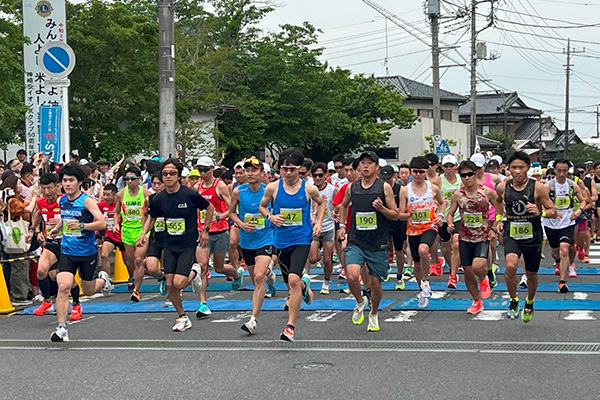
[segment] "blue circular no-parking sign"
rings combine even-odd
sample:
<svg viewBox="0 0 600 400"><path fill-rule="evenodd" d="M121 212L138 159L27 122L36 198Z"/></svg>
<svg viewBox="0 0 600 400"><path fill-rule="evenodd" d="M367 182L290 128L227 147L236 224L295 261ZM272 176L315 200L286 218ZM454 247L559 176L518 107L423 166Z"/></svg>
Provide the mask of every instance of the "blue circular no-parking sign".
<svg viewBox="0 0 600 400"><path fill-rule="evenodd" d="M71 73L75 65L75 56L72 48L65 43L61 42L50 42L41 48L38 57L38 64L43 72L50 77L55 78L60 78L65 77L70 73Z"/></svg>

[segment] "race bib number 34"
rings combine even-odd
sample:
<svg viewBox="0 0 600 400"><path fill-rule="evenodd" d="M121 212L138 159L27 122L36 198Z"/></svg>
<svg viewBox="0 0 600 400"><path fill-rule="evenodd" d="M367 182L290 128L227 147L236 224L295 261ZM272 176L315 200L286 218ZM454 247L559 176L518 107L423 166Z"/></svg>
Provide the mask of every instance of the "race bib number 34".
<svg viewBox="0 0 600 400"><path fill-rule="evenodd" d="M360 231L369 230L377 230L377 216L375 212L356 212L356 229Z"/></svg>
<svg viewBox="0 0 600 400"><path fill-rule="evenodd" d="M509 232L511 237L516 240L525 240L533 238L533 230L532 223L528 222L510 222L510 230Z"/></svg>
<svg viewBox="0 0 600 400"><path fill-rule="evenodd" d="M183 235L185 231L185 219L181 218L175 218L171 219L166 220L166 227L168 234L175 236Z"/></svg>
<svg viewBox="0 0 600 400"><path fill-rule="evenodd" d="M281 208L280 211L281 214L284 219L283 226L298 226L302 225L302 208L293 209L285 208Z"/></svg>
<svg viewBox="0 0 600 400"><path fill-rule="evenodd" d="M560 208L564 209L565 208L569 208L571 203L569 197L557 197L555 200L555 206L558 208Z"/></svg>

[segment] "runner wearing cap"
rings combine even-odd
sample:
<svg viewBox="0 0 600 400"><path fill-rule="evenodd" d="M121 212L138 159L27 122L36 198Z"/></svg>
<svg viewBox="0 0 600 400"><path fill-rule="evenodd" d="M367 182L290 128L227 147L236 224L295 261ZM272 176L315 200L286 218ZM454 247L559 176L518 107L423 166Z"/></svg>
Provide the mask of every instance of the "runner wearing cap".
<svg viewBox="0 0 600 400"><path fill-rule="evenodd" d="M408 243L405 239L403 248L401 254L401 258L397 257L398 268L403 267L406 263L406 268L404 269L403 276L404 280L408 280L414 278L414 273L412 255L408 248ZM406 186L412 181L411 170L408 164L403 163L398 166L398 178L395 184L401 188ZM398 272L400 273L400 269Z"/></svg>
<svg viewBox="0 0 600 400"><path fill-rule="evenodd" d="M427 180L438 187L441 187L441 179L438 173L439 161L439 157L434 153L430 153L425 156L428 162L427 176ZM429 274L435 276L443 276L443 270L444 260L439 258L438 249L439 251L439 239L437 236L435 242L431 246L431 262Z"/></svg>
<svg viewBox="0 0 600 400"><path fill-rule="evenodd" d="M460 213L457 209L452 217L454 230L449 231L446 217L450 208L450 200L455 192L459 189L462 183L459 175L457 172L458 163L456 157L451 154L443 156L442 163L443 173L440 178L441 183L440 189L446 202L446 206L444 212L444 221L439 231L439 236L442 243L442 253L446 262L449 266L450 272L447 288L455 289L458 282L458 269L460 264L459 241L459 232L461 225L461 217Z"/></svg>
<svg viewBox="0 0 600 400"><path fill-rule="evenodd" d="M188 177L188 187L193 188L199 183L201 177L200 172L196 169L192 169L188 174L187 179Z"/></svg>
<svg viewBox="0 0 600 400"><path fill-rule="evenodd" d="M225 254L229 247L229 228L228 221L230 198L230 193L225 183L214 177L214 161L209 157L204 156L198 159L197 168L201 174L202 179L198 186L197 191L215 208L215 217L210 225L208 246L196 248L196 258L202 269L203 286L199 293L200 304L196 314L197 319L207 316L212 313L206 302L207 272L209 260L212 253L214 271L233 278L232 285L232 290L237 291L242 284L244 271L242 268L234 269L231 265L225 264ZM202 231L205 226L205 214L201 211L197 230Z"/></svg>

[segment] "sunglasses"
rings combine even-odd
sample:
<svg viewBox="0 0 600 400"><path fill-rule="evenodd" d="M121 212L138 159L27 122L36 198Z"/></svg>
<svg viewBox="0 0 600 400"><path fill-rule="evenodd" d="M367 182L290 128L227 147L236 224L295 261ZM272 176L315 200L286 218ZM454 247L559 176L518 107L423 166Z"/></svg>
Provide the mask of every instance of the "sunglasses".
<svg viewBox="0 0 600 400"><path fill-rule="evenodd" d="M416 174L423 174L427 172L427 170L423 169L412 169L412 172Z"/></svg>
<svg viewBox="0 0 600 400"><path fill-rule="evenodd" d="M432 163L430 162L428 163L430 167L432 167L438 165L436 163Z"/></svg>
<svg viewBox="0 0 600 400"><path fill-rule="evenodd" d="M285 172L293 172L301 168L299 167L301 166L282 166L281 169Z"/></svg>
<svg viewBox="0 0 600 400"><path fill-rule="evenodd" d="M468 172L464 173L461 173L459 174L461 178L465 178L472 177L477 174L474 172Z"/></svg>
<svg viewBox="0 0 600 400"><path fill-rule="evenodd" d="M213 167L197 167L197 169L199 172L203 172L204 173L210 171L210 169Z"/></svg>
<svg viewBox="0 0 600 400"><path fill-rule="evenodd" d="M455 166L455 164L454 164L446 163L448 164L444 164L443 167L446 168L451 168Z"/></svg>
<svg viewBox="0 0 600 400"><path fill-rule="evenodd" d="M304 176L308 173L306 172L300 172L298 173L302 176Z"/></svg>
<svg viewBox="0 0 600 400"><path fill-rule="evenodd" d="M321 178L325 176L325 174L323 173L313 173L312 177L313 176L314 177Z"/></svg>
<svg viewBox="0 0 600 400"><path fill-rule="evenodd" d="M134 181L140 178L141 177L131 177L125 176L127 177L123 177L123 181Z"/></svg>
<svg viewBox="0 0 600 400"><path fill-rule="evenodd" d="M162 176L168 176L166 177L173 176L177 176L178 174L178 172L176 171L162 171Z"/></svg>

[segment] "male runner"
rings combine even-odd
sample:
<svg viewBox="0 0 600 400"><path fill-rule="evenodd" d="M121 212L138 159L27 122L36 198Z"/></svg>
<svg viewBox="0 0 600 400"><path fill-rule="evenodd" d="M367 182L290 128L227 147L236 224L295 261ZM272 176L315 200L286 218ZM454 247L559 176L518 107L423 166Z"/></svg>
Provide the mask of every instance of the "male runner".
<svg viewBox="0 0 600 400"><path fill-rule="evenodd" d="M153 175L151 178L152 192L148 199L148 206L145 211L147 218L145 223L149 225L145 230L150 232L149 242L145 260L145 266L148 274L158 279L159 283L159 292L162 296L167 294L166 277L163 269L159 268L159 263L162 257L164 246L164 239L166 232L165 220L161 217L157 218L153 226L149 226L151 212L150 207L151 202L157 194L164 190L164 185L159 175ZM165 302L167 306L173 305L168 298Z"/></svg>
<svg viewBox="0 0 600 400"><path fill-rule="evenodd" d="M411 279L414 275L412 255L408 249L408 243L405 239L402 252L400 256L397 255L397 260L398 268L403 268L405 263L406 265L403 275L404 280ZM412 180L411 171L409 165L405 163L399 164L398 173L398 180L396 181L396 185L403 187L407 186ZM399 209L399 191L398 194L398 199L397 201ZM397 221L406 223L406 221L399 220ZM398 272L401 273L400 269Z"/></svg>
<svg viewBox="0 0 600 400"><path fill-rule="evenodd" d="M352 183L346 191L340 210L341 220L345 222L349 205L352 204L351 218L352 222L348 238L348 244L346 248L347 278L349 287L357 303L352 316L352 322L357 325L362 323L364 319L363 311L367 304L367 300L362 296L359 278L362 265L366 263L369 271L371 287L371 308L367 330L371 332L379 331L378 314L378 309L382 296L382 281L386 280L389 272L389 266L387 258L388 238L388 232L384 224L385 218L394 221L398 219L398 210L394 201L394 195L391 186L379 178L379 158L373 151L365 151L359 157L359 169L361 173L361 178ZM345 237L346 231L346 224L340 223L339 238Z"/></svg>
<svg viewBox="0 0 600 400"><path fill-rule="evenodd" d="M503 234L503 241L506 265L505 272L505 279L510 298L510 302L507 312L508 319L516 319L519 315L519 300L517 294L517 271L519 258L523 255L524 267L528 284L528 294L521 315L523 322L529 322L534 314L533 303L538 284L538 272L541 260L540 255L542 236L542 226L540 217L551 218L556 218L558 214L553 202L549 196L548 189L539 182L527 177L527 172L531 165L530 158L525 152L517 151L508 160L509 170L512 178L499 184L497 188L496 219L495 227L499 234ZM506 212L506 223L502 225L502 219Z"/></svg>
<svg viewBox="0 0 600 400"><path fill-rule="evenodd" d="M339 221L339 207L345 195L345 191L350 183L357 179L357 174L354 166L353 166L356 160L352 157L344 158L342 163L344 171L346 183L341 185L332 203L335 210L334 219L336 222L335 248L340 264L340 268L339 279L346 279L345 270L346 265L345 256L345 239L341 241L338 237L339 223L344 221Z"/></svg>
<svg viewBox="0 0 600 400"><path fill-rule="evenodd" d="M141 172L137 166L132 165L127 169L123 180L127 185L117 194L116 205L116 210L120 211L115 213L113 229L115 233L121 231L121 237L128 263L127 264L131 283L131 277L133 277L133 285L131 299L134 303L141 300L140 290L144 275L144 266L143 262L147 248L135 245L143 228L144 220L144 208L150 193L140 184ZM132 287L129 282L128 287Z"/></svg>
<svg viewBox="0 0 600 400"><path fill-rule="evenodd" d="M442 159L442 167L444 172L440 178L440 188L443 196L446 201L446 206L444 212L444 222L439 232L439 236L442 243L442 253L446 262L449 264L450 270L447 288L455 289L458 282L458 270L460 262L459 245L459 231L461 223L461 216L457 209L453 217L453 223L454 229L448 232L447 216L450 206L450 200L455 192L460 188L461 184L460 176L456 172L458 165L457 159L454 155L448 154Z"/></svg>
<svg viewBox="0 0 600 400"><path fill-rule="evenodd" d="M453 193L450 199L450 206L446 214L446 228L448 232L455 232L454 214L458 209L460 213L459 243L460 255L459 260L464 269L464 277L467 288L473 299L472 305L468 308L467 313L476 315L484 309L482 299L488 298L492 291L487 274L487 260L489 249L489 234L488 215L490 208L490 204L496 201L496 193L486 186L479 186L475 177L478 167L471 161L463 161L458 168L459 175L461 179L462 187Z"/></svg>
<svg viewBox="0 0 600 400"><path fill-rule="evenodd" d="M197 318L206 317L212 313L206 302L207 273L210 255L212 254L214 271L233 278L232 285L232 290L237 291L240 287L243 281L244 270L241 268L235 269L230 265L225 263L225 254L229 247L229 226L228 221L230 198L230 192L226 184L214 176L214 161L209 157L203 156L197 162L197 168L200 172L202 179L197 189L201 196L205 198L215 208L215 218L209 226L209 239L207 247L198 247L196 251L196 258L202 269L203 286L199 293L200 304L196 314ZM198 230L202 231L205 227L204 213L201 213L201 217L198 223Z"/></svg>
<svg viewBox="0 0 600 400"><path fill-rule="evenodd" d="M117 195L118 191L116 185L112 184L107 184L104 188L103 193L104 199L98 203L99 210L103 213L107 226L103 240L101 251L101 269L110 275L110 267L109 256L115 248L119 249L123 258L125 259L125 249L121 240L121 232L114 230L116 203Z"/></svg>
<svg viewBox="0 0 600 400"><path fill-rule="evenodd" d="M435 276L443 276L443 268L444 260L440 259L438 254L439 246L439 238L436 236L434 243L430 247L430 254L431 260L429 274ZM427 180L438 187L441 187L441 179L438 173L439 157L434 153L430 153L425 156L428 162L427 175Z"/></svg>
<svg viewBox="0 0 600 400"><path fill-rule="evenodd" d="M444 199L438 186L425 179L429 164L427 158L419 156L411 159L410 166L413 179L407 186L402 188L400 194L400 212L399 217L404 220L408 220L407 225L407 233L410 249L414 262L414 274L421 291L419 295L418 305L422 308L427 306L432 293L429 281L430 262L432 262L433 256L432 246L437 239L439 227L442 223L444 207Z"/></svg>
<svg viewBox="0 0 600 400"><path fill-rule="evenodd" d="M48 236L53 239L62 227L63 234L61 240L60 257L57 276L58 290L56 301L56 310L58 325L55 332L53 332L50 339L54 342L69 341L66 321L69 302L69 295L74 285L74 274L79 270L81 281L81 286L85 295L90 296L100 290L105 295L109 294L112 287L107 272L99 271L98 278L94 279L97 264L98 252L94 231L106 229L106 224L103 216L94 200L81 191L81 185L84 179L84 173L78 165L72 164L66 164L59 172L59 178L66 195L61 197L59 201L60 206L61 222L57 224L49 231Z"/></svg>
<svg viewBox="0 0 600 400"><path fill-rule="evenodd" d="M181 184L183 167L180 161L174 157L164 161L161 166L161 174L165 189L155 195L150 205L150 219L145 223L137 243L141 247L146 247L148 241L147 234L152 227L156 227L156 221L163 217L165 233L163 239L164 250L163 267L166 278L167 292L178 314L178 318L172 330L176 332L182 332L192 327L192 323L184 310L180 291L192 283L192 287L195 292L199 291L203 285L201 267L195 263L195 254L198 243L204 248L208 243L208 228L212 220L214 207L195 191ZM206 210L206 227L199 235L197 229L199 210Z"/></svg>
<svg viewBox="0 0 600 400"><path fill-rule="evenodd" d="M299 150L292 148L280 153L279 164L282 177L279 181L271 183L267 186L258 211L274 225L274 245L277 250L278 258L284 281L289 287L288 321L280 337L281 340L294 341L295 325L302 299L309 305L313 299L313 293L310 287L310 278L303 273L308 256L313 236L320 236L325 207L325 203L316 187L300 178L299 171L304 161L304 157ZM317 215L313 228L311 221L311 199L318 204ZM272 215L267 206L272 203L273 207Z"/></svg>
<svg viewBox="0 0 600 400"><path fill-rule="evenodd" d="M227 253L231 264L236 271L240 266L239 257L240 259L239 249L238 251L239 245L240 232L239 227L229 220L229 245ZM238 186L247 182L246 172L245 171L243 162L238 162L234 167L234 176L235 180L228 187L230 194ZM241 267L244 267L243 263Z"/></svg>
<svg viewBox="0 0 600 400"><path fill-rule="evenodd" d="M251 334L255 333L259 315L265 296L265 278L272 295L275 291L274 285L275 275L272 270L273 242L273 232L271 224L259 211L259 205L264 195L266 184L262 183L263 163L253 156L244 162L245 176L247 182L240 185L233 189L229 215L232 221L240 227L240 245L254 288L252 303L252 315L249 321L243 324L241 329Z"/></svg>

